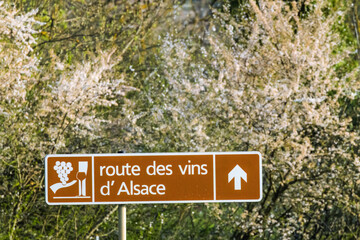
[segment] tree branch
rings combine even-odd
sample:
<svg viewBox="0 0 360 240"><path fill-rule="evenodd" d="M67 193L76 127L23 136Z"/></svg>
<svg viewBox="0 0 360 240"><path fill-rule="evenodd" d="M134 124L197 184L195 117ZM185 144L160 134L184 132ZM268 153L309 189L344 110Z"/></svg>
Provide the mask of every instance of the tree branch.
<svg viewBox="0 0 360 240"><path fill-rule="evenodd" d="M100 226L108 220L113 213L117 211L118 207L118 205L116 205L103 219L99 222L98 223L89 233L86 237L86 239L89 239Z"/></svg>

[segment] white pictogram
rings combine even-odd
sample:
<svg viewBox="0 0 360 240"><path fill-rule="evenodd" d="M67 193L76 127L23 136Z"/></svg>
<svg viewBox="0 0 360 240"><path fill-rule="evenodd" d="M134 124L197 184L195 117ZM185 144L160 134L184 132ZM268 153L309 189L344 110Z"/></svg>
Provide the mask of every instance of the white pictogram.
<svg viewBox="0 0 360 240"><path fill-rule="evenodd" d="M74 185L77 181L78 180L72 180L72 181L68 183L69 179L68 175L73 171L73 168L71 162L63 162L57 161L53 167L56 172L57 172L60 182L52 185L51 184L50 188L55 195L57 191L62 188L66 188ZM78 171L76 175L76 179L78 179L79 186L78 191L78 195L74 194L76 196L57 196L53 198L90 198L90 196L86 196L86 181L88 166L88 162L84 161L80 161L79 163L78 161Z"/></svg>
<svg viewBox="0 0 360 240"><path fill-rule="evenodd" d="M88 162L84 161L85 162L79 162L79 166L77 175L76 176L77 180L78 178L79 186L79 196L86 196L86 178L88 166Z"/></svg>
<svg viewBox="0 0 360 240"><path fill-rule="evenodd" d="M58 161L57 161L54 167L54 169L57 173L60 181L62 182L51 185L50 188L55 194L56 192L56 191L62 188L70 187L76 183L76 180L71 181L73 182L67 183L68 179L69 181L68 174L73 170L72 165L70 162L67 163L63 161L62 162Z"/></svg>
<svg viewBox="0 0 360 240"><path fill-rule="evenodd" d="M243 179L246 183L247 181L247 173L238 165L237 165L229 172L228 177L228 182L230 182L233 178L234 180L234 190L241 190L241 179Z"/></svg>

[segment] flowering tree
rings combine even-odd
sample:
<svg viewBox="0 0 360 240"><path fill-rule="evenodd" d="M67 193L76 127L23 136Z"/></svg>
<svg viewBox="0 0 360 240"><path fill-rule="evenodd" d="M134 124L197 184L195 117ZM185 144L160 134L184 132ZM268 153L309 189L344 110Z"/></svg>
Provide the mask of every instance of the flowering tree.
<svg viewBox="0 0 360 240"><path fill-rule="evenodd" d="M39 3L40 12L32 11L24 14L1 3L0 8L0 227L0 238L90 238L99 233L104 237L116 237L116 206L47 206L44 199L43 158L48 153L96 152L125 149L129 152L152 151L162 152L179 151L261 151L263 158L263 198L260 203L238 204L188 204L135 206L129 207L129 236L135 238L167 238L171 239L194 238L234 239L263 238L354 238L359 235L359 193L358 122L357 111L358 95L357 66L352 65L348 58L352 51L339 35L336 24L343 22L343 8L331 9L326 0L289 2L281 1L241 1L212 8L212 14L199 20L188 8L189 15L184 15L180 7L166 1L159 3L149 1L133 4L116 1L14 1L25 9Z"/></svg>
<svg viewBox="0 0 360 240"><path fill-rule="evenodd" d="M192 36L181 39L177 33L165 35L161 49L163 67L153 72L154 79L161 79L169 85L161 87L162 95L149 91L147 97L153 102L160 102L151 109L151 114L144 113L137 122L145 127L141 131L144 144L152 150L201 151L240 151L257 150L263 154L264 180L264 198L259 204L232 204L227 207L210 205L206 212L219 222L212 233L237 239L258 238L297 238L337 238L347 235L351 237L358 236L359 210L358 198L359 170L360 164L358 154L354 151L359 139L350 117L342 111L342 102L357 98L358 83L356 79L357 69L348 72L341 70L346 67L351 49L345 49L334 24L344 18L344 11L330 11L326 1L309 2L259 1L250 0L243 4L240 13L230 14L230 5L226 5L223 11L214 11L214 20L209 23L205 38Z"/></svg>
<svg viewBox="0 0 360 240"><path fill-rule="evenodd" d="M127 71L133 72L132 63L144 61L146 50L153 47L144 45L144 40L165 11L171 4L166 2L75 1L61 1L57 0L45 1L15 1L0 2L0 171L0 230L0 238L60 238L91 238L101 229L101 236L116 235L114 231L116 206L88 206L83 208L67 206L46 206L44 196L44 167L43 160L46 154L112 151L124 146L125 140L115 139L112 144L102 127L115 122L117 128L125 129L129 133L138 128L132 123L137 119L127 109L134 109L134 102L124 96L130 91L136 92L136 88L130 85L131 77L127 76Z"/></svg>
<svg viewBox="0 0 360 240"><path fill-rule="evenodd" d="M24 14L20 13L13 8L8 8L1 2L0 9L0 65L0 136L0 182L1 186L0 193L1 229L5 230L0 234L0 238L7 237L12 238L31 236L47 232L47 220L51 225L56 218L46 220L39 215L53 210L44 207L44 169L43 160L46 154L62 151L73 136L83 136L94 138L100 125L104 120L95 116L95 107L117 105L115 98L121 98L130 88L125 86L123 78L118 74L116 79L112 73L113 66L119 63L121 58L114 54L116 49L109 51L98 51L91 59L80 61L70 65L60 60L54 53L50 53L52 59L50 65L40 65L36 54L33 54L33 47L37 40L33 36L37 31L33 28L42 24L34 19L35 11ZM39 231L36 226L42 221L43 230ZM56 222L55 229L59 230Z"/></svg>

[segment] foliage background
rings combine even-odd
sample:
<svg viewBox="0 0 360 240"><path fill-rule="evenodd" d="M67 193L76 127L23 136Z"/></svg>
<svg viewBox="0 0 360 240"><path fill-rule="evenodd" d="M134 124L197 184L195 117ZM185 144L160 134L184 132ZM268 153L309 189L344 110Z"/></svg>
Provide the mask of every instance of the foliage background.
<svg viewBox="0 0 360 240"><path fill-rule="evenodd" d="M53 153L115 153L122 149L131 152L240 151L256 150L262 152L264 164L264 199L259 203L145 205L128 205L128 239L355 239L360 237L359 118L358 74L359 50L359 3L338 0L262 1L247 0L229 1L169 1L17 0L0 3L0 239L94 239L97 234L102 239L117 239L117 206L47 206L44 197L44 156Z"/></svg>

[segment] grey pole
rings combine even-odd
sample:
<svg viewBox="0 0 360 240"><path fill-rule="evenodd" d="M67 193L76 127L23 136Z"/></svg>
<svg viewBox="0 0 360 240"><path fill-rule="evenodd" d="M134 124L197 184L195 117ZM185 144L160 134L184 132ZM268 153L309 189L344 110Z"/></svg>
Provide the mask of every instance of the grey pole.
<svg viewBox="0 0 360 240"><path fill-rule="evenodd" d="M119 240L126 240L126 205L120 204L122 205L118 205L118 222L119 236Z"/></svg>
<svg viewBox="0 0 360 240"><path fill-rule="evenodd" d="M126 240L126 205L122 204L118 205L118 224L119 236L119 240ZM126 153L124 152L126 151L122 150L117 153Z"/></svg>

